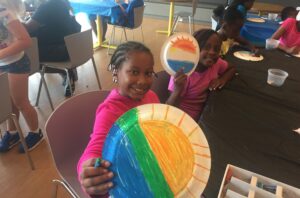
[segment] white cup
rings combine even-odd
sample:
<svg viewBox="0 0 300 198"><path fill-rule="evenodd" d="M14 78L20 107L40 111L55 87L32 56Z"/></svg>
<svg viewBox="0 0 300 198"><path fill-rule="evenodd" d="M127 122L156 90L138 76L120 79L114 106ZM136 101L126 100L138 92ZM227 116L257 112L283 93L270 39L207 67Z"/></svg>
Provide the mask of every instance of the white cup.
<svg viewBox="0 0 300 198"><path fill-rule="evenodd" d="M277 13L269 13L268 16L269 21L270 20L274 20L275 21L277 19L278 15Z"/></svg>
<svg viewBox="0 0 300 198"><path fill-rule="evenodd" d="M277 86L278 87L282 86L288 76L288 73L282 70L278 69L268 69L268 74L267 83L273 86Z"/></svg>
<svg viewBox="0 0 300 198"><path fill-rule="evenodd" d="M265 44L266 49L274 49L278 47L279 43L279 41L274 39L268 38L270 39L266 39L266 46Z"/></svg>

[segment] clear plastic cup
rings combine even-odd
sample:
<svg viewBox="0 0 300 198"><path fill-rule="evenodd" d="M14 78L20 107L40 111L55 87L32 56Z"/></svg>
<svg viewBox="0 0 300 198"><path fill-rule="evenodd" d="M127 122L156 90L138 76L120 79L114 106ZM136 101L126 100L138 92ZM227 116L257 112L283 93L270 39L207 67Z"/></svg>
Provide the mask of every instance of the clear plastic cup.
<svg viewBox="0 0 300 198"><path fill-rule="evenodd" d="M269 69L268 72L268 76L267 83L273 86L275 86L279 87L283 85L285 81L288 76L288 73L282 70L278 69Z"/></svg>
<svg viewBox="0 0 300 198"><path fill-rule="evenodd" d="M274 49L278 47L279 43L279 41L274 39L269 38L267 39L266 40L266 46L265 44L266 49Z"/></svg>
<svg viewBox="0 0 300 198"><path fill-rule="evenodd" d="M278 15L277 13L269 13L268 15L268 19L271 20L275 21L277 19Z"/></svg>

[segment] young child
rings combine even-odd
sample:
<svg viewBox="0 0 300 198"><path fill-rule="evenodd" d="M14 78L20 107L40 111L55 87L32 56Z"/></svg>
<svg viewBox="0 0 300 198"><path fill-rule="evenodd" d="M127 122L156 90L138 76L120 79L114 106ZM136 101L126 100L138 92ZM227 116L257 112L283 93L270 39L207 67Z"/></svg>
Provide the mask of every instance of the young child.
<svg viewBox="0 0 300 198"><path fill-rule="evenodd" d="M101 195L106 194L113 185L109 180L113 177L113 173L108 171L109 162L102 160L100 168L93 168L97 157L101 157L105 139L113 123L124 113L130 109L144 104L155 103L159 103L159 99L154 92L150 90L152 84L154 73L153 67L154 63L153 56L149 49L140 43L134 42L128 42L118 46L118 47L112 56L109 68L112 72L113 78L113 82L117 83L117 88L112 90L104 102L100 104L96 112L96 117L93 132L89 143L79 161L77 168L79 179L84 190L91 195Z"/></svg>
<svg viewBox="0 0 300 198"><path fill-rule="evenodd" d="M251 9L252 8L255 1L256 0L233 0L232 3L229 4L229 7L236 7L237 10L241 12L244 18L245 19L246 19L247 13L247 11Z"/></svg>
<svg viewBox="0 0 300 198"><path fill-rule="evenodd" d="M213 11L213 18L217 20L218 22L218 24L216 30L219 30L222 24L223 23L225 10L226 10L231 7L232 7L239 11L242 15L244 20L245 20L247 15L247 11L251 9L255 1L256 0L234 0L229 2L227 7L226 8L222 5L217 6Z"/></svg>
<svg viewBox="0 0 300 198"><path fill-rule="evenodd" d="M112 18L108 16L101 16L101 20L103 32L102 39L104 42L107 29L107 24L113 24L126 27L133 28L134 26L134 8L144 6L144 1L142 0L126 0L122 1L118 0L114 0L118 5L120 9L118 13L120 15L116 18ZM97 36L97 31L96 24L95 19L96 21L96 15L90 13L89 17L90 23L92 27Z"/></svg>
<svg viewBox="0 0 300 198"><path fill-rule="evenodd" d="M280 41L278 48L288 53L293 54L298 54L300 51L300 21L297 21L296 18L298 12L295 8L291 7L287 7L282 10L281 15L283 21L284 21L277 31L273 34L271 38L275 39Z"/></svg>
<svg viewBox="0 0 300 198"><path fill-rule="evenodd" d="M12 101L13 112L19 117L20 112L21 112L30 130L25 139L27 145L30 150L37 146L43 139L43 135L38 126L38 119L36 111L31 105L28 98L28 76L30 72L30 62L23 50L30 46L31 40L27 32L24 27L17 18L18 11L21 6L21 2L9 0L0 0L0 69L0 73L4 72L8 73L9 86L10 94ZM0 152L5 152L12 148L15 144L19 142L19 136L16 130L16 127L11 120L9 120L7 126L8 131L5 133L0 142ZM24 148L20 143L19 151L24 154Z"/></svg>
<svg viewBox="0 0 300 198"><path fill-rule="evenodd" d="M221 37L222 43L221 50L221 54L222 56L226 55L229 50L234 44L236 42L245 46L254 52L256 51L255 47L248 41L242 37L241 38L240 31L241 29L244 24L244 18L241 12L236 9L236 7L229 7L225 12L223 24L222 25L218 32L219 36Z"/></svg>
<svg viewBox="0 0 300 198"><path fill-rule="evenodd" d="M195 71L191 75L187 77L182 71L178 71L174 77L171 77L169 84L169 90L172 92L166 103L178 107L187 113L193 118L197 121L199 118L208 95L208 90L212 90L221 89L233 76L235 72L235 68L228 65L228 63L220 58L219 56L221 45L221 40L218 34L214 30L208 29L203 29L194 33L194 36L198 42L201 49L199 62Z"/></svg>

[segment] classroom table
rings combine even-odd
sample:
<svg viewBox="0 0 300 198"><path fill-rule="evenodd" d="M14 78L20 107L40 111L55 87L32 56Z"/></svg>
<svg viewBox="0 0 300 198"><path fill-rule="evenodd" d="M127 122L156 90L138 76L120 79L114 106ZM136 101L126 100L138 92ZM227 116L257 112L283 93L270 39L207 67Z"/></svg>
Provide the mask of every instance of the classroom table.
<svg viewBox="0 0 300 198"><path fill-rule="evenodd" d="M263 18L266 21L262 23L254 22L253 22L246 20L242 28L240 33L242 37L243 37L249 41L253 44L259 47L261 47L265 46L265 41L266 39L271 37L275 31L279 28L280 25L278 20L268 20L267 18ZM249 14L248 13L247 18L262 18L254 14Z"/></svg>
<svg viewBox="0 0 300 198"><path fill-rule="evenodd" d="M114 0L70 0L71 7L73 8L74 13L84 12L84 13L97 15L97 25L98 39L97 46L106 47L115 49L117 47L115 46L110 46L102 43L102 32L100 16L110 16L112 22L116 21L116 20L121 13L121 11L118 4L114 2L116 1Z"/></svg>
<svg viewBox="0 0 300 198"><path fill-rule="evenodd" d="M225 59L237 66L238 75L231 81L220 91L211 92L205 107L199 121L199 123L207 138L210 147L212 162L210 177L204 193L208 198L213 197L217 197L225 170L227 164L231 164L288 184L300 189L300 135L293 130L300 127L300 58L292 57L278 50L262 50L261 52L264 57L264 61L256 62L244 61L233 57L231 53ZM288 72L289 76L282 87L274 87L267 84L267 69L274 68L282 69Z"/></svg>
<svg viewBox="0 0 300 198"><path fill-rule="evenodd" d="M254 2L254 5L252 6L251 11L254 11L259 13L259 15L261 15L267 13L280 13L284 7L283 5L271 3Z"/></svg>

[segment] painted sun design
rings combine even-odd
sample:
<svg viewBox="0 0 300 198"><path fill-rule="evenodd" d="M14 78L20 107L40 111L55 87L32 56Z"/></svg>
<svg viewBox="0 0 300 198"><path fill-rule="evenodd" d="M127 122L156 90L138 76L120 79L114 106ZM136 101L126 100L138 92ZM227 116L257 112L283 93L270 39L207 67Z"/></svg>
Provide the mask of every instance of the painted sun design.
<svg viewBox="0 0 300 198"><path fill-rule="evenodd" d="M150 198L157 198L161 197L170 198L193 198L200 197L207 183L209 177L211 165L211 158L209 146L205 136L198 124L184 112L172 106L161 104L146 104L130 110L120 117L111 128L104 145L102 158L112 163L111 169L115 174L113 182L116 186L110 192L111 197Z"/></svg>
<svg viewBox="0 0 300 198"><path fill-rule="evenodd" d="M171 41L171 49L174 49L175 48L183 50L194 54L196 53L196 49L197 49L193 42L193 41L188 38L184 38L182 35L180 39L180 37L175 38L177 39L173 41Z"/></svg>

